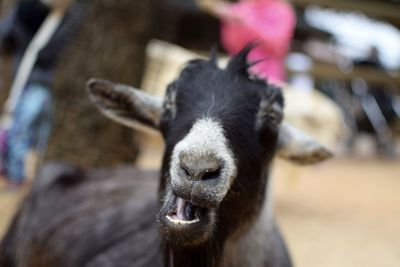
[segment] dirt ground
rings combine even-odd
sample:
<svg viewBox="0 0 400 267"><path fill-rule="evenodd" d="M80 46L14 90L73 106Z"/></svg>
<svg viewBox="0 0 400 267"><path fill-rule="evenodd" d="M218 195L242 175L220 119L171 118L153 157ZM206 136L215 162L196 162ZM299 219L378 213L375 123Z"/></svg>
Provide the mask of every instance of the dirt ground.
<svg viewBox="0 0 400 267"><path fill-rule="evenodd" d="M288 242L293 259L297 267L374 267L378 266L391 267L400 267L400 161L382 161L374 159L356 159L340 158L318 166L298 169L282 162L277 162L274 173L275 197L275 212L283 232ZM0 237L9 219L21 197L22 193L5 192L0 189Z"/></svg>
<svg viewBox="0 0 400 267"><path fill-rule="evenodd" d="M321 165L317 167L291 171L292 178L281 177L284 173L289 174L287 165L277 164L275 184L276 212L278 219L289 245L294 261L298 267L354 267L358 266L369 267L377 266L394 267L400 266L400 160L387 162L374 160L338 159Z"/></svg>

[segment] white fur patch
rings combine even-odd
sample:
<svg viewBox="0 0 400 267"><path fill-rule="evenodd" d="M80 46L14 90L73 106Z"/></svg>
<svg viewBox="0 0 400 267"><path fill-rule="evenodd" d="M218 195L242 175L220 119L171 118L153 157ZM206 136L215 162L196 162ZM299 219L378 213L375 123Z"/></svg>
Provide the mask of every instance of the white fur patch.
<svg viewBox="0 0 400 267"><path fill-rule="evenodd" d="M225 196L231 185L237 171L236 164L233 154L223 129L219 122L212 118L207 117L196 121L192 128L189 132L175 147L172 154L171 167L170 171L172 184L180 182L179 171L181 167L180 162L180 156L183 154L190 155L191 160L201 160L209 156L212 157L217 158L223 162L223 167L221 171L221 183L222 189L215 192L217 198L221 199Z"/></svg>

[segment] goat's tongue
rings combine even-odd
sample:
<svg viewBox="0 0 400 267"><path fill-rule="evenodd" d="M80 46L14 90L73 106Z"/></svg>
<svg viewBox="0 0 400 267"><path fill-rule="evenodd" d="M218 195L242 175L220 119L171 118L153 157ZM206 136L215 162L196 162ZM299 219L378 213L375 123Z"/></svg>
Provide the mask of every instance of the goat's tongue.
<svg viewBox="0 0 400 267"><path fill-rule="evenodd" d="M186 221L194 220L195 218L195 213L196 207L191 203L181 198L177 197L176 208L176 216L179 220Z"/></svg>

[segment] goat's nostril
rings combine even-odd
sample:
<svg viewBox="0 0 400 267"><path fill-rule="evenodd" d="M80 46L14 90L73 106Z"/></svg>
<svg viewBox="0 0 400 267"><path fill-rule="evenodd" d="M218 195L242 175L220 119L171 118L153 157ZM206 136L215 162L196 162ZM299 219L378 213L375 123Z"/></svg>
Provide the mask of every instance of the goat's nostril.
<svg viewBox="0 0 400 267"><path fill-rule="evenodd" d="M221 173L221 167L218 161L212 158L208 159L209 158L199 158L195 157L191 158L184 155L181 159L180 166L184 175L189 179L205 180L218 179Z"/></svg>
<svg viewBox="0 0 400 267"><path fill-rule="evenodd" d="M192 175L190 171L189 171L187 166L185 164L181 163L181 167L184 173L187 177L190 177Z"/></svg>
<svg viewBox="0 0 400 267"><path fill-rule="evenodd" d="M209 180L216 179L220 177L220 170L219 168L217 169L212 170L210 169L206 170L203 174L201 178L203 180Z"/></svg>

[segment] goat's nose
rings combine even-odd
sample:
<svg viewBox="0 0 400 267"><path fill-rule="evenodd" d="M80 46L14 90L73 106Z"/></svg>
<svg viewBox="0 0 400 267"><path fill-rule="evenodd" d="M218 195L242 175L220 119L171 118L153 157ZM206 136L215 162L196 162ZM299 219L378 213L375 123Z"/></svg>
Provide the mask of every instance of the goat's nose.
<svg viewBox="0 0 400 267"><path fill-rule="evenodd" d="M180 160L181 167L188 178L192 180L207 180L216 179L220 177L221 168L221 164L216 158L211 156L207 157L208 156L200 157L194 157L183 155Z"/></svg>

